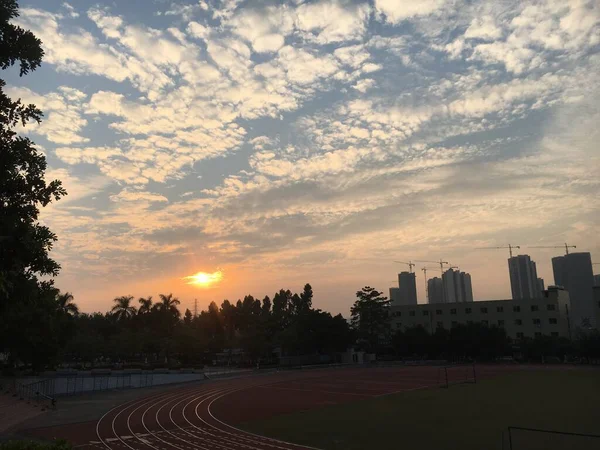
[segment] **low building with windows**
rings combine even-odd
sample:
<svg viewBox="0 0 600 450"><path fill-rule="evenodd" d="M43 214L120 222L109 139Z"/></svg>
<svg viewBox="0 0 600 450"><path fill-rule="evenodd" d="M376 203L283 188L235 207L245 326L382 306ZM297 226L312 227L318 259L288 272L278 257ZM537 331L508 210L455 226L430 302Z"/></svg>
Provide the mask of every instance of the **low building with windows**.
<svg viewBox="0 0 600 450"><path fill-rule="evenodd" d="M391 306L390 311L392 322L392 329L404 330L419 325L430 331L439 327L449 329L456 325L476 322L504 328L508 336L514 339L527 337L531 338L544 335L570 338L571 332L571 326L569 317L570 303L568 292L560 287L550 286L540 298L530 299L478 301L465 303L424 304L409 306Z"/></svg>

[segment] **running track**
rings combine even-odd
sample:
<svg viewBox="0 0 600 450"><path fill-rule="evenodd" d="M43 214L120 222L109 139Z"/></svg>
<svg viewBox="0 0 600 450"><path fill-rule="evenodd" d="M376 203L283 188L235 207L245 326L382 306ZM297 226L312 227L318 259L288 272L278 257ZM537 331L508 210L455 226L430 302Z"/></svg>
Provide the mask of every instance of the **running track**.
<svg viewBox="0 0 600 450"><path fill-rule="evenodd" d="M78 449L185 450L297 450L310 448L255 435L238 429L234 425L243 422L316 407L439 386L439 371L437 367L400 367L396 368L325 369L295 372L285 372L195 384L162 392L122 404L108 411L94 424L69 425L52 429L46 437L60 437L71 441ZM479 369L477 375L486 377L499 372L497 367L493 370ZM459 378L465 375L462 368L449 376Z"/></svg>

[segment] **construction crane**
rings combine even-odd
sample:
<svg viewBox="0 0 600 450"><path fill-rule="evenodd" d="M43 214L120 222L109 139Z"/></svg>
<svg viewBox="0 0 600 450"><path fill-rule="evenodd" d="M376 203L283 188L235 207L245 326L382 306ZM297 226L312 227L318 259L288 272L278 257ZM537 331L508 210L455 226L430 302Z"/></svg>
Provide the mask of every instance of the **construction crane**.
<svg viewBox="0 0 600 450"><path fill-rule="evenodd" d="M412 261L406 262L398 261L394 261L395 263L408 265L410 273L413 273L413 268L416 264L415 265Z"/></svg>
<svg viewBox="0 0 600 450"><path fill-rule="evenodd" d="M556 245L554 246L532 246L528 248L562 248L563 246L563 245ZM574 245L569 245L566 243L564 243L564 244L565 251L567 256L569 253L569 248L576 248L576 246Z"/></svg>
<svg viewBox="0 0 600 450"><path fill-rule="evenodd" d="M435 269L435 267L425 267L427 266L421 268L422 272L423 270L424 276L425 285L426 297L427 301L429 302L428 282L427 277L427 270L431 269Z"/></svg>
<svg viewBox="0 0 600 450"><path fill-rule="evenodd" d="M509 249L509 253L511 259L513 256L512 250L515 249L520 249L520 246L518 245L513 245L509 244L506 246L501 246L485 247L475 248L478 249L504 249L508 248Z"/></svg>
<svg viewBox="0 0 600 450"><path fill-rule="evenodd" d="M441 258L439 261L421 260L417 260L414 262L428 263L432 263L439 264L441 272L442 276L443 274L443 270L444 264L449 264L449 262L445 261L444 262Z"/></svg>

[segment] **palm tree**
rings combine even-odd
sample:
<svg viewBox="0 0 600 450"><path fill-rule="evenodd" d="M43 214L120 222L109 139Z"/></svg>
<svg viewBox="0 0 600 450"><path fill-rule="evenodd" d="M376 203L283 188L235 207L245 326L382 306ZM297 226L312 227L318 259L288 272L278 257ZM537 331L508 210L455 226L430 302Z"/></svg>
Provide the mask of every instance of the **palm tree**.
<svg viewBox="0 0 600 450"><path fill-rule="evenodd" d="M160 302L154 305L157 311L165 312L169 313L175 317L179 318L181 314L177 307L181 303L177 298L173 298L173 294L171 293L167 295L159 294Z"/></svg>
<svg viewBox="0 0 600 450"><path fill-rule="evenodd" d="M57 307L57 310L65 314L75 316L79 314L78 306L74 302L74 297L71 292L67 292L63 294L58 293L55 299Z"/></svg>
<svg viewBox="0 0 600 450"><path fill-rule="evenodd" d="M114 299L115 304L111 310L113 314L118 320L122 320L127 319L135 315L137 310L134 306L131 306L131 303L134 297L132 296L122 296Z"/></svg>
<svg viewBox="0 0 600 450"><path fill-rule="evenodd" d="M152 303L152 296L150 296L146 298L139 298L138 301L140 304L140 306L138 310L138 314L142 315L150 312L152 308L153 304Z"/></svg>

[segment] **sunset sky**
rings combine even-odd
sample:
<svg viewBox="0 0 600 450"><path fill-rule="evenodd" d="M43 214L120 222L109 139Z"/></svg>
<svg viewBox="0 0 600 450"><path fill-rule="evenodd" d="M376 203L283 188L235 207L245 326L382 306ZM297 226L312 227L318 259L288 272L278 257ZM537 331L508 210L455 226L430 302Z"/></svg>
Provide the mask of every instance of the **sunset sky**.
<svg viewBox="0 0 600 450"><path fill-rule="evenodd" d="M73 293L82 311L108 310L115 295L139 296L173 292L185 307L237 299L248 293L260 298L283 287L298 291L309 281L315 290L315 307L347 314L356 290L368 284L386 292L399 271L407 268L392 261L444 259L472 274L475 299L509 298L507 250L478 250L474 248L515 243L537 262L540 275L552 285L550 258L565 251L524 248L528 245L574 244L600 263L600 8L596 1L483 1L440 0L202 1L138 0L96 1L21 0L20 25L41 37L46 54L41 69L21 79L14 68L5 72L9 95L36 103L46 113L43 123L24 130L48 156L48 179L61 178L70 195L44 211L42 218L60 238L52 254L63 266L56 286ZM222 272L222 280L210 289L196 287L183 278L200 272ZM419 302L425 302L424 279L418 264Z"/></svg>

